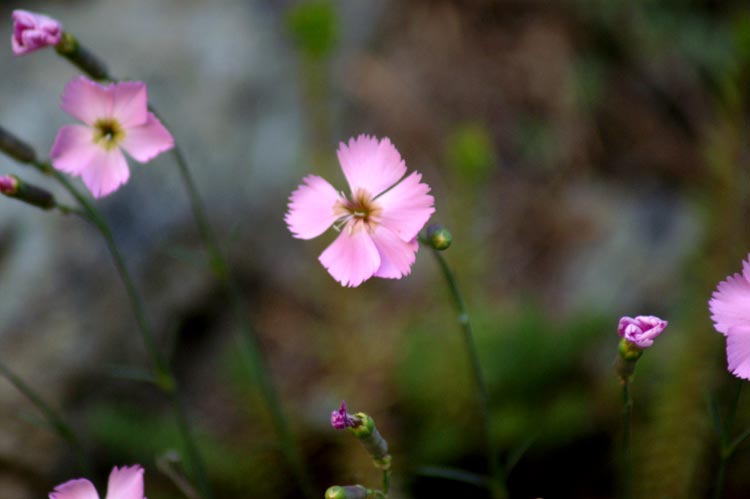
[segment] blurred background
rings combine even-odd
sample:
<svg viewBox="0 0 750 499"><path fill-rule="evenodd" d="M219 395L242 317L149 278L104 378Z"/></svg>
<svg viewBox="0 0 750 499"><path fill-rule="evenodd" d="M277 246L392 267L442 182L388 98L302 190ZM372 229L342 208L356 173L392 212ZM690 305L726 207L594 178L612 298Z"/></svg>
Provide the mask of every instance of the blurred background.
<svg viewBox="0 0 750 499"><path fill-rule="evenodd" d="M656 314L670 321L668 330L640 361L633 389L636 497L707 498L716 474L719 444L708 413L712 403L725 415L738 382L725 371L724 339L712 329L706 303L717 282L737 269L750 248L749 211L750 8L745 0L577 0L563 1L489 0L225 0L4 1L0 9L0 121L46 156L59 127L74 120L57 107L64 83L78 73L50 49L20 58L10 54L11 10L21 8L53 15L88 48L107 60L113 75L147 81L150 96L186 151L210 215L238 277L274 379L320 496L330 484L378 484L379 476L354 438L331 429L327 418L341 401L372 415L391 445L395 468L393 497L487 497L477 486L427 475L426 466L485 472L477 408L456 316L430 252L420 252L410 277L395 281L374 279L355 289L342 289L316 261L333 234L307 242L293 239L282 222L288 195L310 171L345 187L335 154L338 143L363 132L390 137L405 159L434 189L437 220L452 230L455 243L445 254L466 294L490 391L494 444L509 473L511 498L614 498L621 410L620 388L612 370L620 315ZM182 452L172 416L158 390L122 375L148 363L122 286L99 234L78 219L32 209L6 198L0 209L0 358L63 413L80 434L98 469L90 478L103 487L111 466L138 462L145 466L148 498L183 497L155 463L169 451ZM167 154L144 166L131 163L131 181L97 205L111 222L183 386L218 497L299 497L256 385L238 357L232 332L237 324L207 263L174 162ZM43 498L57 483L83 474L69 449L9 383L0 384L0 497ZM750 449L743 446L729 465L726 498L750 495ZM65 194L34 172L3 158L0 169ZM750 427L750 399L746 391L739 404L735 433Z"/></svg>

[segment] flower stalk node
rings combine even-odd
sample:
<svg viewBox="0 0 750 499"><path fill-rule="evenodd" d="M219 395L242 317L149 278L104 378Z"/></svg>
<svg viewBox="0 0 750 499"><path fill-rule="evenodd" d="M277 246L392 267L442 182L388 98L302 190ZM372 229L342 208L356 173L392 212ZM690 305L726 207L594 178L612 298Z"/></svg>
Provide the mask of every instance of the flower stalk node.
<svg viewBox="0 0 750 499"><path fill-rule="evenodd" d="M77 39L71 34L67 32L63 32L59 42L56 44L55 49L58 54L67 59L77 67L92 78L96 80L109 80L110 78L106 65L89 51L80 45Z"/></svg>
<svg viewBox="0 0 750 499"><path fill-rule="evenodd" d="M6 130L0 127L0 150L9 156L22 163L28 164L36 161L36 155L32 147L22 141Z"/></svg>

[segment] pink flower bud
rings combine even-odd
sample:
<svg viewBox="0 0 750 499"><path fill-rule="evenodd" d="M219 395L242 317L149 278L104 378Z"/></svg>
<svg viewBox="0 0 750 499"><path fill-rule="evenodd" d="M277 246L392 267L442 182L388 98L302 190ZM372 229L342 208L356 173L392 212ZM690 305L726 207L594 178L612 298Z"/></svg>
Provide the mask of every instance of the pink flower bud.
<svg viewBox="0 0 750 499"><path fill-rule="evenodd" d="M331 416L331 424L333 428L341 430L341 429L357 427L360 423L358 419L348 414L346 410L346 406L343 400L340 407L338 410L332 411Z"/></svg>
<svg viewBox="0 0 750 499"><path fill-rule="evenodd" d="M56 45L60 42L62 34L62 26L58 21L49 17L39 14L23 10L15 10L12 15L13 21L12 49L15 55L23 55L48 46L52 46Z"/></svg>
<svg viewBox="0 0 750 499"><path fill-rule="evenodd" d="M642 349L649 347L653 344L653 340L661 334L668 324L668 322L654 316L638 316L634 318L628 317L622 317L619 322L618 329L618 334L627 341Z"/></svg>
<svg viewBox="0 0 750 499"><path fill-rule="evenodd" d="M18 189L18 181L14 177L9 175L0 176L0 193L7 195L12 195L16 193Z"/></svg>

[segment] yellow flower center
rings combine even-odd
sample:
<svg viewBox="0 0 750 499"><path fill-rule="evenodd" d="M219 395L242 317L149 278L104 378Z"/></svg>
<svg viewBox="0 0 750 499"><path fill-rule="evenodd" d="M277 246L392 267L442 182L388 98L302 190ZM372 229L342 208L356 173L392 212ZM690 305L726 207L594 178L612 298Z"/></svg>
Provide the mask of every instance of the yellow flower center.
<svg viewBox="0 0 750 499"><path fill-rule="evenodd" d="M337 223L333 226L338 230L345 226L350 234L354 233L360 230L367 230L372 233L379 223L382 208L379 204L375 202L371 194L364 189L358 188L354 193L350 199L342 195L334 206L334 212L338 217Z"/></svg>
<svg viewBox="0 0 750 499"><path fill-rule="evenodd" d="M94 132L93 139L95 143L101 146L108 151L118 147L125 137L125 131L117 120L110 118L98 119L94 124Z"/></svg>

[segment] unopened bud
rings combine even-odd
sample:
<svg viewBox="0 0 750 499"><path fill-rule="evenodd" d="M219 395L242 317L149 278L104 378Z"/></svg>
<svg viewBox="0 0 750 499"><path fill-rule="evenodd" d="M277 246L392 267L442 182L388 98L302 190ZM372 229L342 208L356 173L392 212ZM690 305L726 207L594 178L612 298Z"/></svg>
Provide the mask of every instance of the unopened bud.
<svg viewBox="0 0 750 499"><path fill-rule="evenodd" d="M99 59L85 48L81 46L77 39L71 34L67 32L63 32L61 40L55 47L58 54L64 57L92 78L96 80L105 80L110 79L106 65Z"/></svg>
<svg viewBox="0 0 750 499"><path fill-rule="evenodd" d="M325 495L325 499L367 499L367 489L361 485L353 485L349 486L332 486L327 489Z"/></svg>
<svg viewBox="0 0 750 499"><path fill-rule="evenodd" d="M375 426L373 418L366 414L360 412L355 415L362 423L355 427L351 427L350 431L358 438L372 458L381 469L390 469L390 457L388 454L388 445Z"/></svg>
<svg viewBox="0 0 750 499"><path fill-rule="evenodd" d="M0 151L22 163L33 163L36 159L36 155L32 147L22 141L6 130L0 127Z"/></svg>
<svg viewBox="0 0 750 499"><path fill-rule="evenodd" d="M448 230L441 225L437 224L433 224L428 227L426 231L426 240L429 245L436 250L442 251L448 249L452 242L452 235Z"/></svg>
<svg viewBox="0 0 750 499"><path fill-rule="evenodd" d="M56 207L56 202L53 195L46 190L23 181L14 175L8 175L0 177L0 193L6 196L11 197L46 210L48 210Z"/></svg>

